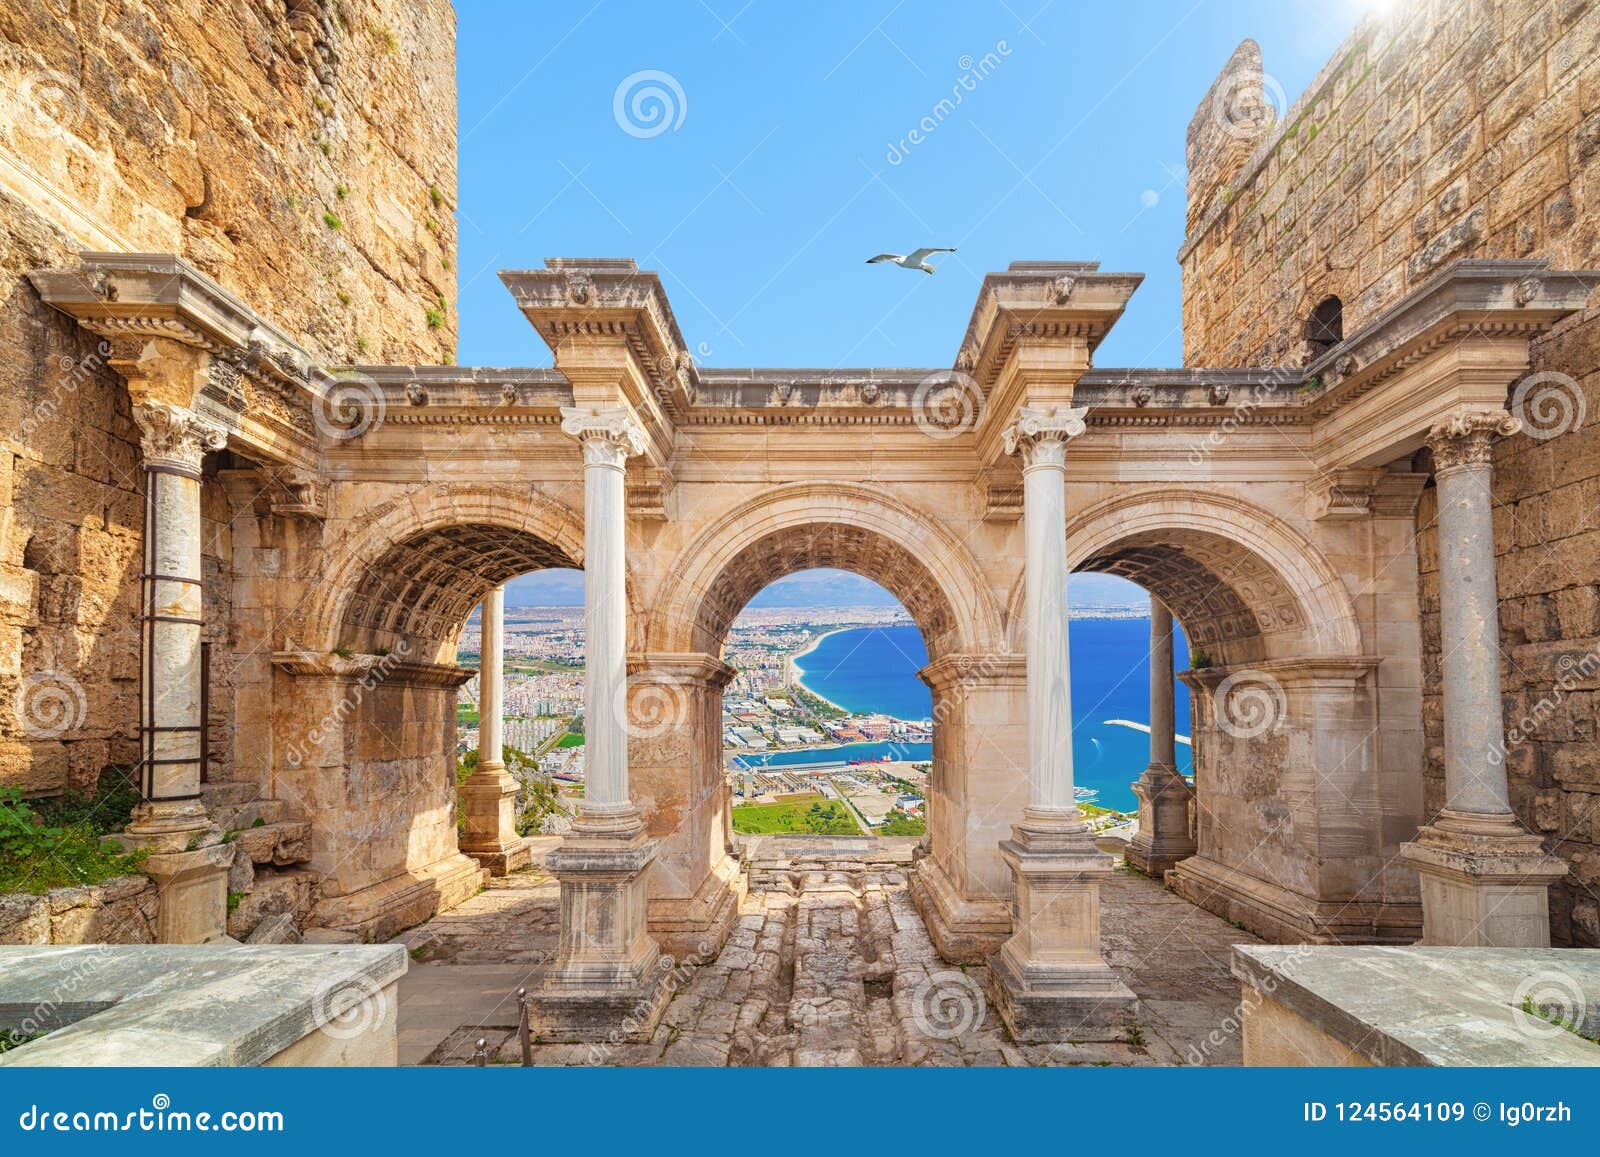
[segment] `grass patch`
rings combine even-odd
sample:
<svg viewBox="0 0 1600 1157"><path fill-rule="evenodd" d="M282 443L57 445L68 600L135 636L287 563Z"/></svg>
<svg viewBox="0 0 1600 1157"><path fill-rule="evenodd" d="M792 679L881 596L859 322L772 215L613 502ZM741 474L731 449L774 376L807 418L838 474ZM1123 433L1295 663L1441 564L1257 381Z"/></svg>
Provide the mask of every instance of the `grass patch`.
<svg viewBox="0 0 1600 1157"><path fill-rule="evenodd" d="M819 796L812 799L772 804L739 806L732 809L734 831L745 834L861 835L861 829L846 807L838 801L824 800Z"/></svg>
<svg viewBox="0 0 1600 1157"><path fill-rule="evenodd" d="M885 819L884 823L874 830L874 834L880 836L919 836L925 834L926 824L924 819L895 813L890 813Z"/></svg>
<svg viewBox="0 0 1600 1157"><path fill-rule="evenodd" d="M54 888L95 884L118 876L139 873L147 852L125 853L102 844L102 837L123 828L138 797L126 772L118 768L106 769L93 795L73 793L50 799L28 801L17 788L0 788L0 893L21 892L40 894Z"/></svg>
<svg viewBox="0 0 1600 1157"><path fill-rule="evenodd" d="M555 749L568 749L583 746L585 741L584 734L568 732L561 736L555 745Z"/></svg>

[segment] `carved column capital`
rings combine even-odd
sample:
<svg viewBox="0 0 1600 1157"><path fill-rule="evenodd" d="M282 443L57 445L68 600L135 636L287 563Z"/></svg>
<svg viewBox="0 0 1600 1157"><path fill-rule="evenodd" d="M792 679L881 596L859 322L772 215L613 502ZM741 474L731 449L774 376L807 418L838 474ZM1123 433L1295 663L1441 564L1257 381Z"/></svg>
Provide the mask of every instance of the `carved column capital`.
<svg viewBox="0 0 1600 1157"><path fill-rule="evenodd" d="M133 415L141 431L141 447L147 465L161 465L175 467L196 474L200 471L204 452L221 450L226 445L227 433L225 429L187 409L157 400L147 400L134 403Z"/></svg>
<svg viewBox="0 0 1600 1157"><path fill-rule="evenodd" d="M1433 453L1436 472L1458 467L1489 463L1494 442L1517 433L1522 428L1519 420L1505 410L1481 411L1463 410L1431 428L1426 441Z"/></svg>
<svg viewBox="0 0 1600 1157"><path fill-rule="evenodd" d="M1087 407L1022 407L1018 412L1016 421L1003 432L1003 445L1007 454L1021 453L1025 467L1038 465L1059 465L1065 462L1065 443L1085 432Z"/></svg>
<svg viewBox="0 0 1600 1157"><path fill-rule="evenodd" d="M562 432L579 440L583 447L586 465L601 465L622 468L627 458L644 453L647 446L646 434L636 420L623 408L593 409L562 407Z"/></svg>

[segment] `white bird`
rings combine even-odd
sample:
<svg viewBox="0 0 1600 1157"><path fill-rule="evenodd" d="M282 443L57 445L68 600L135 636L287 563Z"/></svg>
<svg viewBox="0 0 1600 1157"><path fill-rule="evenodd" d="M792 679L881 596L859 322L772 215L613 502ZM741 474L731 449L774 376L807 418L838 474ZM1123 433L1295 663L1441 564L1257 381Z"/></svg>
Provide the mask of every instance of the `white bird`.
<svg viewBox="0 0 1600 1157"><path fill-rule="evenodd" d="M935 268L926 262L926 258L933 253L956 252L954 248L919 248L906 255L883 253L868 259L867 263L891 262L907 269L917 269L929 274L935 273Z"/></svg>

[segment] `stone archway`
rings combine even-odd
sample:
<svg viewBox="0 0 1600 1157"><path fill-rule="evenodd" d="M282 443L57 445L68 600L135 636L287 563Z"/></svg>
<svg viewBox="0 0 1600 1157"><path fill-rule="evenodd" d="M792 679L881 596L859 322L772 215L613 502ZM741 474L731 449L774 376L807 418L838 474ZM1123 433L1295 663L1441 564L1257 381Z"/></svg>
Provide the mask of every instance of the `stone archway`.
<svg viewBox="0 0 1600 1157"><path fill-rule="evenodd" d="M1323 554L1284 520L1236 496L1162 488L1120 495L1089 507L1068 524L1068 558L1073 570L1116 574L1138 583L1169 607L1188 637L1195 666L1181 676L1190 685L1197 854L1174 867L1167 879L1183 896L1275 940L1413 940L1421 926L1415 891L1393 868L1399 843L1418 821L1412 802L1420 785L1401 782L1414 762L1398 757L1384 731L1385 694L1377 676L1378 660L1366 653L1351 594Z"/></svg>
<svg viewBox="0 0 1600 1157"><path fill-rule="evenodd" d="M633 797L662 846L650 879L651 929L669 949L685 950L694 942L721 942L737 883L727 851L727 798L720 739L721 692L733 673L719 657L727 632L746 603L769 583L797 571L820 566L848 570L879 583L900 601L922 633L931 661L921 674L933 691L935 728L928 805L928 841L935 853L960 858L968 846L998 844L969 830L965 810L969 738L984 731L967 720L984 696L952 697L952 677L992 651L1001 640L1000 615L980 569L961 543L934 519L881 491L840 482L779 486L719 517L683 547L661 584L646 634L651 649L631 661L630 698L635 723L670 699L680 727L634 726L629 752ZM1004 744L1020 713L1000 712L986 742ZM1015 798L984 809L1009 822ZM1017 790L1025 792L1026 764L1017 764Z"/></svg>
<svg viewBox="0 0 1600 1157"><path fill-rule="evenodd" d="M442 484L422 487L330 526L317 591L304 618L285 624L285 636L311 644L306 650L290 646L276 655L280 693L293 708L279 714L274 775L277 793L297 803L313 824L311 866L321 874L318 921L378 939L451 905L478 888L482 871L458 848L455 762L457 689L474 671L455 665L455 646L469 615L491 589L528 570L582 567L582 523L573 512L535 491L507 487Z"/></svg>

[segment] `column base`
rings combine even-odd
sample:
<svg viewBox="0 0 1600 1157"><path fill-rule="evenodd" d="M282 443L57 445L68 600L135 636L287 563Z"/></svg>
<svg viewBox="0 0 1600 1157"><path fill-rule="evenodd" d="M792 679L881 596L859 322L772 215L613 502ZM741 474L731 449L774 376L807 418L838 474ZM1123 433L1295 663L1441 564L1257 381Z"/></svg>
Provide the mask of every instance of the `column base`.
<svg viewBox="0 0 1600 1157"><path fill-rule="evenodd" d="M1104 960L1100 952L1099 885L1113 869L1113 859L1097 849L1076 808L1058 812L1025 811L1023 822L1013 828L1013 839L1000 843L1001 855L1012 868L1017 887L1015 931L989 963L993 1002L1016 1040L1025 1043L1056 1041L1103 1041L1124 1039L1139 1005L1136 997Z"/></svg>
<svg viewBox="0 0 1600 1157"><path fill-rule="evenodd" d="M1414 900L1388 900L1316 899L1237 870L1200 854L1183 860L1167 873L1166 884L1181 898L1268 941L1289 944L1413 944L1422 931L1421 906Z"/></svg>
<svg viewBox="0 0 1600 1157"><path fill-rule="evenodd" d="M692 896L685 898L653 897L647 901L647 930L657 941L662 951L677 961L699 960L703 963L715 958L727 940L737 919L740 904L747 890L747 879L737 859L724 855L717 867L713 868Z"/></svg>
<svg viewBox="0 0 1600 1157"><path fill-rule="evenodd" d="M365 942L379 942L453 907L476 893L483 885L484 869L467 856L456 854L425 868L406 872L345 895L321 897L313 912L310 925L352 933Z"/></svg>
<svg viewBox="0 0 1600 1157"><path fill-rule="evenodd" d="M142 802L135 807L128 824L118 841L132 848L148 849L151 853L181 853L194 850L203 844L215 844L222 834L211 821L203 800L196 798L191 800Z"/></svg>
<svg viewBox="0 0 1600 1157"><path fill-rule="evenodd" d="M1546 852L1541 838L1525 830L1512 815L1483 816L1444 810L1431 825L1421 828L1415 841L1402 845L1401 853L1419 872L1423 912L1423 945L1539 948L1550 946L1548 887L1566 875L1568 863Z"/></svg>
<svg viewBox="0 0 1600 1157"><path fill-rule="evenodd" d="M460 797L465 819L465 830L459 842L460 850L475 859L494 876L503 876L531 863L532 854L525 838L517 836L515 826L515 800L521 784L498 763L481 763L461 786Z"/></svg>
<svg viewBox="0 0 1600 1157"><path fill-rule="evenodd" d="M546 1041L619 1043L649 1039L673 994L671 963L648 933L644 876L657 852L657 842L648 838L635 810L581 813L560 847L546 858L546 869L559 880L561 892L561 938L557 957L530 1001L530 1016L534 1031Z"/></svg>
<svg viewBox="0 0 1600 1157"><path fill-rule="evenodd" d="M191 851L155 852L148 857L143 869L158 885L157 942L163 944L198 944L235 943L227 934L227 877L236 849L232 844L217 843Z"/></svg>
<svg viewBox="0 0 1600 1157"><path fill-rule="evenodd" d="M918 862L909 879L909 892L940 958L954 964L980 964L1000 949L1012 931L1011 906L1008 899L971 899L965 896L937 859L927 855Z"/></svg>
<svg viewBox="0 0 1600 1157"><path fill-rule="evenodd" d="M1131 786L1139 799L1139 829L1124 853L1126 863L1159 882L1179 861L1194 855L1198 847L1189 833L1188 813L1194 790L1174 768L1154 764Z"/></svg>

